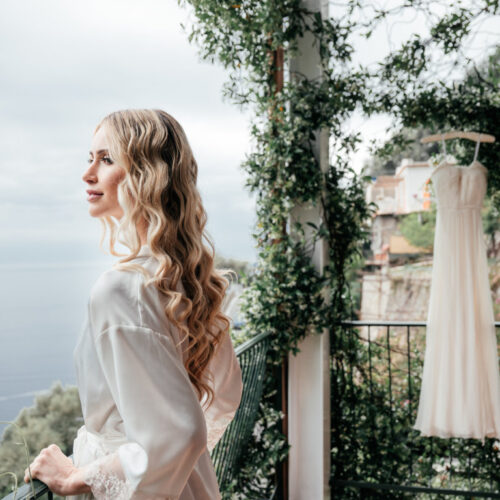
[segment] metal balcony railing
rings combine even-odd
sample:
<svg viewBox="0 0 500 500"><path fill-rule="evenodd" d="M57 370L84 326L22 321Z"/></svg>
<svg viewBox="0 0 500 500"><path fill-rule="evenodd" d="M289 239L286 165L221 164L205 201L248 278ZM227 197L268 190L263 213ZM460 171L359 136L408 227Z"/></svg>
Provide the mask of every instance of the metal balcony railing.
<svg viewBox="0 0 500 500"><path fill-rule="evenodd" d="M371 499L500 498L500 441L486 438L484 444L474 439L423 437L413 427L416 416L425 348L425 322L376 322L346 321L331 328L330 337L331 399L332 403L331 440L332 459L331 482L332 498L350 499L367 498ZM236 348L243 374L244 391L240 407L228 429L212 454L220 485L229 479L237 466L242 447L255 419L265 374L265 361L270 338L267 334L262 334ZM27 500L32 498L29 485L23 485L17 492L16 500ZM36 499L43 495L52 496L43 483L36 481ZM496 323L497 338L500 333L500 323ZM15 499L13 493L3 500Z"/></svg>
<svg viewBox="0 0 500 500"><path fill-rule="evenodd" d="M269 344L269 334L262 333L242 344L235 349L242 372L243 388L241 403L233 419L211 454L219 484L222 489L226 483L230 481L233 474L244 451L245 442L251 435L256 418L263 386L266 366L266 357ZM24 484L16 491L1 500L29 500L43 497L52 500L53 494L45 484L35 479L33 481L35 493L34 497L30 484Z"/></svg>
<svg viewBox="0 0 500 500"><path fill-rule="evenodd" d="M442 498L500 498L500 441L486 438L484 444L474 439L423 437L413 427L417 411L425 346L425 322L375 322L349 321L331 328L331 335L332 459L331 483L332 497L346 499L355 498L386 499L417 498L421 499ZM497 338L499 335L500 323L496 323Z"/></svg>

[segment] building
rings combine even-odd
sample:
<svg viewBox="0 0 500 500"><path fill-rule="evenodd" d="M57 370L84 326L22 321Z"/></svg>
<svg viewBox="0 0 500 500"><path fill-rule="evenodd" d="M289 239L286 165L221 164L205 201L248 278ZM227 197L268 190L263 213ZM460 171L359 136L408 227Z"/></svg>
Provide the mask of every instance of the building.
<svg viewBox="0 0 500 500"><path fill-rule="evenodd" d="M404 237L397 234L397 222L399 216L411 213L429 210L431 206L431 199L429 185L432 168L427 162L415 162L411 159L403 159L402 163L396 170L394 175L383 175L373 178L373 182L368 188L366 193L367 201L375 203L378 207L372 223L372 238L373 264L381 264L389 262L389 254L401 254L408 255L428 252L427 250L410 245Z"/></svg>

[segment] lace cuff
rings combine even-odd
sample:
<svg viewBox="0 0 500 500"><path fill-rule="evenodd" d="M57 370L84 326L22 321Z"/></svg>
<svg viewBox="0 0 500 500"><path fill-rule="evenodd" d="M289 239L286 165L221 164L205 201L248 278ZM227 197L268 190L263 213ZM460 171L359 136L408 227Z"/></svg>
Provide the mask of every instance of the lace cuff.
<svg viewBox="0 0 500 500"><path fill-rule="evenodd" d="M97 500L179 500L178 496L167 496L149 493L136 489L129 479L124 475L117 452L99 458L85 467L84 478L84 482L90 486L93 497Z"/></svg>
<svg viewBox="0 0 500 500"><path fill-rule="evenodd" d="M119 459L117 453L102 457L87 466L84 475L84 482L89 485L96 500L130 500L134 492L134 488L126 478L117 471L121 469L115 465L119 465Z"/></svg>

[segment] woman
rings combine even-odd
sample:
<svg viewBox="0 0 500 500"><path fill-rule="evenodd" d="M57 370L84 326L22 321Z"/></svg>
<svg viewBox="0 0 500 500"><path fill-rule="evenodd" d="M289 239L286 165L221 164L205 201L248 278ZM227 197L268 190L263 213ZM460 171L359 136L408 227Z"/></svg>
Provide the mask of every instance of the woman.
<svg viewBox="0 0 500 500"><path fill-rule="evenodd" d="M104 118L94 133L88 168L82 178L88 185L89 214L102 220L104 233L110 229L110 253L120 257L113 246L118 240L132 251L99 277L90 294L86 320L74 352L77 379L85 424L78 431L73 450L74 463L54 444L43 450L30 466L31 476L45 482L54 493L76 499L151 499L212 500L221 498L209 453L233 417L240 401L242 388L241 371L228 333L229 321L220 310L228 280L213 268L213 255L202 242L206 217L196 185L197 165L182 127L172 116L162 110L126 110L113 113Z"/></svg>

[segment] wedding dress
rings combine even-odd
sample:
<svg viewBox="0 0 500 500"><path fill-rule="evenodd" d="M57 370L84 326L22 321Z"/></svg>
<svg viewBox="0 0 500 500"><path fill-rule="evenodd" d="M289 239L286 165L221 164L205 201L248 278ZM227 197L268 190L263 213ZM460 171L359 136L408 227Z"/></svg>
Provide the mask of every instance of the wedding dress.
<svg viewBox="0 0 500 500"><path fill-rule="evenodd" d="M77 380L84 420L74 441L73 458L75 465L84 470L84 480L91 488L91 493L66 497L72 500L216 500L221 498L210 453L232 419L240 402L242 387L241 371L229 334L224 335L208 365L208 383L214 391L213 404L207 408L199 401L183 363L187 339L181 339L180 331L168 320L164 312L165 298L154 285L144 286L144 277L140 272L111 269L102 274L94 285L89 298L87 316L74 351ZM133 263L142 265L152 277L158 263L148 245L144 245ZM183 292L180 281L177 290Z"/></svg>
<svg viewBox="0 0 500 500"><path fill-rule="evenodd" d="M476 438L484 441L485 437L500 437L500 378L493 307L488 275L488 267L481 213L481 209L487 186L487 170L477 159L478 146L471 166L461 166L445 160L435 168L431 175L437 203L437 216L435 232L433 269L427 322L425 355L418 411L414 428L426 436Z"/></svg>

